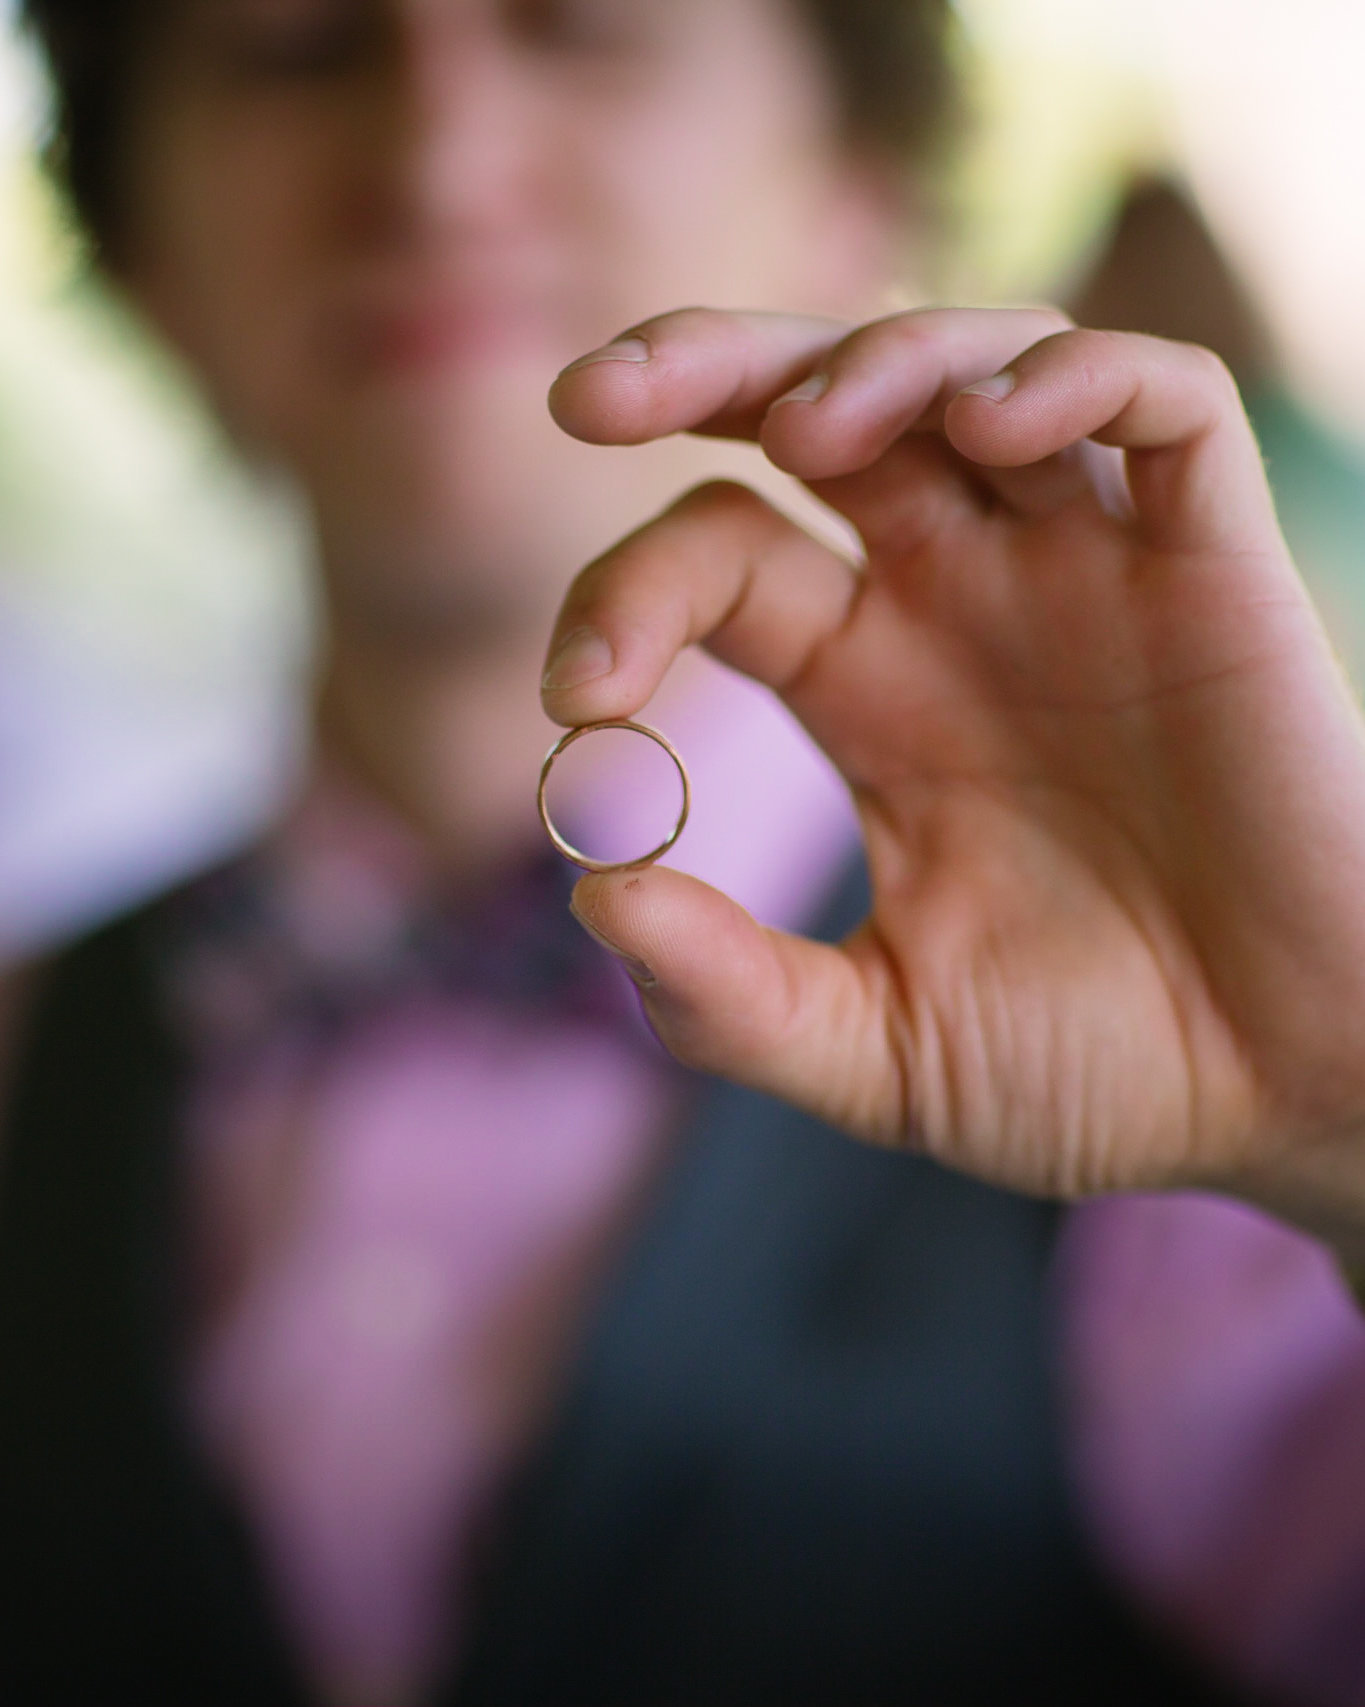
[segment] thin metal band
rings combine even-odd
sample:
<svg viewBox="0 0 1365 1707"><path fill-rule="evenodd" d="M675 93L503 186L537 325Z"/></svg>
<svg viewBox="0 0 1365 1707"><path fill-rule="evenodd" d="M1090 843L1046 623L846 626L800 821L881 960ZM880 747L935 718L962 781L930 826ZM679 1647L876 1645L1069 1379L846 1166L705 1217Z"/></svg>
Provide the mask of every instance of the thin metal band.
<svg viewBox="0 0 1365 1707"><path fill-rule="evenodd" d="M667 737L652 727L626 719L590 723L568 730L551 748L541 768L537 798L538 811L549 839L561 854L589 872L602 873L639 869L654 863L676 844L688 820L691 803L690 779L682 758ZM552 821L546 799L547 786L554 764L571 745L585 736L606 730L620 730L644 736L662 748L676 767L682 784L682 804L679 816L670 834L653 850L637 859L626 861L602 861L584 854L565 839Z"/></svg>

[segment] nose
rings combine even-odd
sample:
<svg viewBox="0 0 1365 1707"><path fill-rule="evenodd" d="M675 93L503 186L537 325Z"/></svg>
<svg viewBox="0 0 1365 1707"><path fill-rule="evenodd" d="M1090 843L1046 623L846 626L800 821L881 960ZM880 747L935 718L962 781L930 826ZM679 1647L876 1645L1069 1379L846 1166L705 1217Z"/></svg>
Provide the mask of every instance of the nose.
<svg viewBox="0 0 1365 1707"><path fill-rule="evenodd" d="M405 16L374 79L374 122L366 127L365 159L369 223L410 238L430 237L448 230L463 232L495 230L515 220L527 199L546 119L530 72L491 21L451 7L424 7Z"/></svg>

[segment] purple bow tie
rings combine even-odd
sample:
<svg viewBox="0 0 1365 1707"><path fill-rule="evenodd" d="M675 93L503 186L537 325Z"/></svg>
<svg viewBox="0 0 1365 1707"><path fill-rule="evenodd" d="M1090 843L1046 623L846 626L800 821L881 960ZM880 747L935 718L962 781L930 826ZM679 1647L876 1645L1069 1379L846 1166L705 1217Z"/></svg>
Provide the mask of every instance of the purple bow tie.
<svg viewBox="0 0 1365 1707"><path fill-rule="evenodd" d="M550 853L514 869L495 886L457 898L437 892L394 898L379 920L359 929L345 907L316 909L282 885L268 855L255 853L187 887L170 913L162 951L174 1017L217 1052L251 1047L282 1027L312 1035L321 1046L337 1043L360 1021L418 995L468 996L530 1015L564 1013L645 1036L636 1001L618 968L586 936L567 909L575 873Z"/></svg>

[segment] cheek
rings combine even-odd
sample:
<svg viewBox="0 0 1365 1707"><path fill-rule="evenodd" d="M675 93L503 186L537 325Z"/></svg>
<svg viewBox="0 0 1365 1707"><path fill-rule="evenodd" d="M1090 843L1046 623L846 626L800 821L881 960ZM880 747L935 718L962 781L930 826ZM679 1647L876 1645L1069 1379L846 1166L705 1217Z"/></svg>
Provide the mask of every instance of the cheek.
<svg viewBox="0 0 1365 1707"><path fill-rule="evenodd" d="M326 172L316 154L294 138L256 126L201 124L167 125L136 189L143 217L131 247L130 284L153 319L198 370L230 424L247 439L268 443L288 435L289 412L306 376L309 299L323 238L320 212L325 203Z"/></svg>
<svg viewBox="0 0 1365 1707"><path fill-rule="evenodd" d="M600 191L585 203L601 247L602 262L632 295L627 320L693 301L735 306L797 308L815 305L818 244L830 178L827 144L810 121L812 111L780 90L771 102L722 83L702 102L690 90L640 113L621 113L611 128L585 126L586 179Z"/></svg>

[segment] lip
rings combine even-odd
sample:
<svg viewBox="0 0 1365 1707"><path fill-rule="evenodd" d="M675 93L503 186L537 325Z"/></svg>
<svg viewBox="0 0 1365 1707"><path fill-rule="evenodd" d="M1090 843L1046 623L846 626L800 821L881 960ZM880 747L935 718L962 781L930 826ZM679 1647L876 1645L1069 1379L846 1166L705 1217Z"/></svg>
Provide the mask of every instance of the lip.
<svg viewBox="0 0 1365 1707"><path fill-rule="evenodd" d="M549 328L546 310L523 291L485 287L475 290L443 290L351 302L325 318L321 339L325 356L347 379L358 382L424 376L478 365L545 342Z"/></svg>

